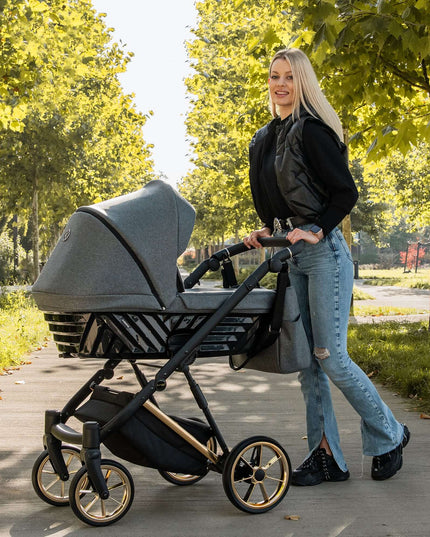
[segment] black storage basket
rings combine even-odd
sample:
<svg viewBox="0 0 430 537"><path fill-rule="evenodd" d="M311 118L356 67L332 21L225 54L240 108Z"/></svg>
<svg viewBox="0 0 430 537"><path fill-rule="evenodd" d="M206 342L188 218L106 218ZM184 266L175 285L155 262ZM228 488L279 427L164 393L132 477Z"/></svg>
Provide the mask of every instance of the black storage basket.
<svg viewBox="0 0 430 537"><path fill-rule="evenodd" d="M109 434L103 443L112 453L120 458L139 465L171 472L198 475L204 474L207 470L208 460L199 452L142 406L120 429ZM101 425L105 424L133 399L134 395L127 392L116 392L106 387L96 386L89 400L76 410L75 417L81 421L96 421ZM209 425L195 418L185 418L170 416L205 446L213 433Z"/></svg>

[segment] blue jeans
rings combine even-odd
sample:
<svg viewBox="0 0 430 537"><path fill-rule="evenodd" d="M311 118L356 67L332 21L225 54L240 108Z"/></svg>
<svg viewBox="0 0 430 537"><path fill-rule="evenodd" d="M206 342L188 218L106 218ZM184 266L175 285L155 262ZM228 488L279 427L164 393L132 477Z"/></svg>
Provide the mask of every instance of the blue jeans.
<svg viewBox="0 0 430 537"><path fill-rule="evenodd" d="M353 265L350 251L339 229L335 228L329 235L315 245L305 243L304 249L289 262L290 278L296 292L305 328L313 354L312 367L299 373L299 379L306 406L307 432L310 453L319 446L324 433L336 462L344 472L347 467L341 450L339 435L330 392L329 379L340 389L348 401L361 417L361 429L364 454L372 456L380 455L392 450L401 442L403 435L403 427L394 417L391 411L382 400L370 379L350 358L347 351L347 330L353 283ZM303 229L311 227L306 225Z"/></svg>

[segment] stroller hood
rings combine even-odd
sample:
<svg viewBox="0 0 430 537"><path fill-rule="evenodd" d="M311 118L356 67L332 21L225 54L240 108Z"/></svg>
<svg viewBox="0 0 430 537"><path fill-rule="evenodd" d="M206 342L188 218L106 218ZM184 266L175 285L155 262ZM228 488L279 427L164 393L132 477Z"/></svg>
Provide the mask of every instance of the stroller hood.
<svg viewBox="0 0 430 537"><path fill-rule="evenodd" d="M138 191L96 204L80 208L72 215L61 237L32 289L33 295L39 308L44 311L75 312L158 310L166 308L172 303L177 293L177 259L186 249L194 225L195 209L176 191L168 184L160 180L153 180Z"/></svg>

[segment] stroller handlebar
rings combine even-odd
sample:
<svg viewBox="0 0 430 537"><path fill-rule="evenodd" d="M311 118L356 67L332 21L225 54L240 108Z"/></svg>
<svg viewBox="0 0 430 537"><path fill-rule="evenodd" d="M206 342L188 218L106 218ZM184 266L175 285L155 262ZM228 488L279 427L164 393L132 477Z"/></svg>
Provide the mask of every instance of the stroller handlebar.
<svg viewBox="0 0 430 537"><path fill-rule="evenodd" d="M225 260L235 255L254 249L253 247L249 248L242 242L227 247L213 254L210 258L203 261L184 281L184 285L185 289L190 289L196 285L203 276L209 270L215 271L219 269L221 261ZM283 237L266 237L257 239L263 247L282 247L288 250L285 260L289 259L301 251L303 247L303 241L300 241L292 245Z"/></svg>

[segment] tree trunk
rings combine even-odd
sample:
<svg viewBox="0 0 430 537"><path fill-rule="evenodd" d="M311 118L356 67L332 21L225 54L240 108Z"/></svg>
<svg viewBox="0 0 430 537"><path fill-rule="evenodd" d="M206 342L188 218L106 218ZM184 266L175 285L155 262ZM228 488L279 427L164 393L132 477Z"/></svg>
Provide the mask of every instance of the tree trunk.
<svg viewBox="0 0 430 537"><path fill-rule="evenodd" d="M344 236L346 242L350 250L352 246L352 242L351 219L349 213L342 221L342 232ZM344 128L344 142L346 145L347 157L347 161L349 165L348 145L349 147L349 132L347 128ZM354 307L353 294L351 297L351 303L350 314L353 315L354 313Z"/></svg>
<svg viewBox="0 0 430 537"><path fill-rule="evenodd" d="M264 248L259 249L259 264L261 264L265 261L266 257L266 248L262 247Z"/></svg>
<svg viewBox="0 0 430 537"><path fill-rule="evenodd" d="M239 255L237 255L232 258L233 266L237 277L239 274ZM240 241L239 236L237 231L236 230L235 237L235 244L239 243Z"/></svg>
<svg viewBox="0 0 430 537"><path fill-rule="evenodd" d="M33 188L32 211L32 223L33 227L32 234L33 265L33 281L35 281L39 275L40 268L39 265L39 223L38 212L39 208L38 203L38 182L37 171L36 169L33 178Z"/></svg>
<svg viewBox="0 0 430 537"><path fill-rule="evenodd" d="M18 277L19 258L18 249L18 216L14 215L12 220L13 232L13 279L14 283L17 283Z"/></svg>

